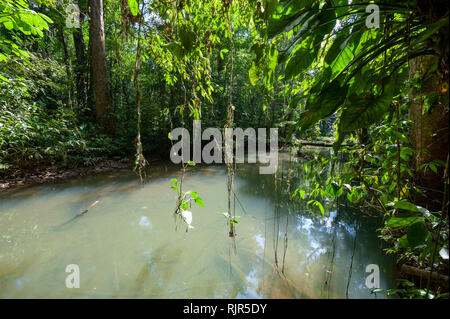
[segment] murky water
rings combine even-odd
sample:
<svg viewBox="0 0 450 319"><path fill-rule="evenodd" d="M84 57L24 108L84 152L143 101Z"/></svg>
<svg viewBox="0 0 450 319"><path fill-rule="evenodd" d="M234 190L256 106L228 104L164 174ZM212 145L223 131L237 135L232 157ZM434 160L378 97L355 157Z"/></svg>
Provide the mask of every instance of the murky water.
<svg viewBox="0 0 450 319"><path fill-rule="evenodd" d="M237 166L234 204L237 215L241 216L235 240L236 252L229 237L225 218L216 212L227 210L226 169L222 166L197 166L186 173L184 190L194 189L204 199L205 208L192 207L194 228L185 233L184 228L176 230L173 216L176 192L170 189L170 178L180 178L180 168L170 164L154 164L150 170L150 182L142 189L134 173L121 171L80 178L66 182L22 189L0 195L0 298L347 298L375 298L365 286L367 264L379 265L381 288L392 288L394 279L393 260L384 255L376 230L380 222L372 218L365 218L341 204L327 203L325 217L309 211L305 202L291 202L288 192L303 183L301 166L286 154L280 154L278 175L260 175L256 164ZM66 266L70 264L77 264L80 270L80 288L66 288ZM97 200L98 204L84 215L58 228Z"/></svg>

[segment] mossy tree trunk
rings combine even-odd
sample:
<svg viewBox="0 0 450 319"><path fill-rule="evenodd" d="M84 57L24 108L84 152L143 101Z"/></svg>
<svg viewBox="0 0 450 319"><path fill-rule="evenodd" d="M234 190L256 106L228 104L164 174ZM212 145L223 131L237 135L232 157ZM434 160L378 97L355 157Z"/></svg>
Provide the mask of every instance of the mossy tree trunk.
<svg viewBox="0 0 450 319"><path fill-rule="evenodd" d="M433 198L440 199L440 192L443 188L443 175L444 167L438 167L437 173L430 169L423 170L418 168L423 164L427 163L433 160L440 160L445 163L449 152L449 118L448 95L448 80L446 76L439 71L440 57L429 55L414 58L409 61L409 73L410 81L417 83L417 75L419 78L420 87L411 89L410 94L410 98L411 104L409 110L409 118L412 122L410 141L415 153L414 164L415 174L414 178L417 185L423 187L429 194Z"/></svg>

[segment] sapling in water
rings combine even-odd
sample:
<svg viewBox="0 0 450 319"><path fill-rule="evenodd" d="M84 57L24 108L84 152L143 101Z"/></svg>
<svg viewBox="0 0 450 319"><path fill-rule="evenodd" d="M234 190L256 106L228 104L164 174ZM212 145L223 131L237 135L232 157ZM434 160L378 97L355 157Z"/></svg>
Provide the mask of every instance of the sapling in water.
<svg viewBox="0 0 450 319"><path fill-rule="evenodd" d="M192 212L187 209L192 207L192 201L200 207L204 207L203 199L199 197L197 192L192 190L186 191L186 192L182 190L183 180L182 176L181 182L174 178L170 180L175 185L171 185L171 188L176 191L178 195L177 200L177 205L174 212L174 217L179 220L181 220L187 225L186 232L190 229L195 228L191 225L192 221ZM196 164L192 162L186 163L192 167ZM185 168L183 165L183 172Z"/></svg>
<svg viewBox="0 0 450 319"><path fill-rule="evenodd" d="M241 217L239 216L233 216L231 215L227 212L218 212L218 214L223 215L227 220L227 225L229 228L229 237L234 237L235 235L234 228L233 226L238 224L237 218L238 219Z"/></svg>

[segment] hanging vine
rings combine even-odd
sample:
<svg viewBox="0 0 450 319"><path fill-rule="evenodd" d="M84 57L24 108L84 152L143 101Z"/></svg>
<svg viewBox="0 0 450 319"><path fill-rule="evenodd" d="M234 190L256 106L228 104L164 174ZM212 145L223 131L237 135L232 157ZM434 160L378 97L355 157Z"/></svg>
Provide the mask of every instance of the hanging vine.
<svg viewBox="0 0 450 319"><path fill-rule="evenodd" d="M227 21L228 27L229 49L229 65L230 69L229 74L228 100L227 117L227 122L225 126L225 136L227 133L227 129L232 129L234 121L234 107L232 102L233 90L233 37L232 39L233 32L233 28L229 17L232 0L223 0L223 4L225 12L225 16ZM236 235L235 230L235 226L237 222L235 221L236 217L235 213L231 206L231 198L233 189L234 179L233 157L232 154L227 154L224 156L230 155L226 161L227 171L227 193L228 213L233 222L229 222L229 237L234 239ZM234 249L236 249L235 242L233 240Z"/></svg>
<svg viewBox="0 0 450 319"><path fill-rule="evenodd" d="M133 78L133 82L135 87L136 93L137 115L137 126L136 149L136 153L135 158L134 169L139 176L141 183L145 185L146 179L146 175L145 168L148 164L148 163L144 156L143 152L143 148L141 138L141 93L139 87L139 80L138 78L140 69L142 64L141 49L141 31L143 20L142 15L139 15L138 35L137 41L136 58ZM142 13L144 9L144 1L142 1L141 8Z"/></svg>

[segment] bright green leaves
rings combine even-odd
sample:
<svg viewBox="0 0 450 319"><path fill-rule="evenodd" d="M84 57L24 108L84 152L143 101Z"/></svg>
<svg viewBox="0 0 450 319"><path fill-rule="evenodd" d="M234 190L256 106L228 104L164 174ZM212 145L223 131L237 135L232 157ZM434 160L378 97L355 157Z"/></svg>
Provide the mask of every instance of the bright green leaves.
<svg viewBox="0 0 450 319"><path fill-rule="evenodd" d="M272 84L274 81L275 76L275 72L278 62L278 51L276 47L276 45L272 44L268 49L268 53L267 68L265 68L265 78L264 76L266 88L267 87L270 91L272 88Z"/></svg>
<svg viewBox="0 0 450 319"><path fill-rule="evenodd" d="M318 207L323 217L325 213L325 211L323 206L319 201L315 200L310 200L306 203L309 205L313 205L312 206Z"/></svg>
<svg viewBox="0 0 450 319"><path fill-rule="evenodd" d="M204 207L204 203L202 199L202 198L199 197L197 192L195 191L190 191L190 194L192 198L198 206L203 207Z"/></svg>
<svg viewBox="0 0 450 319"><path fill-rule="evenodd" d="M339 33L328 51L325 57L325 62L331 66L332 74L333 78L338 74L344 69L345 69L355 56L357 52L357 48L362 35L362 31L360 30L349 33L349 29L345 28Z"/></svg>
<svg viewBox="0 0 450 319"><path fill-rule="evenodd" d="M0 17L0 21L3 25L8 31L19 31L25 35L36 35L42 37L43 35L42 30L48 30L48 24L53 22L51 19L44 15L31 10L27 10L16 8L10 6L5 13L9 13ZM0 10L1 11L3 14L3 10Z"/></svg>
<svg viewBox="0 0 450 319"><path fill-rule="evenodd" d="M14 26L13 22L9 20L7 20L3 22L4 27L8 30L12 30Z"/></svg>
<svg viewBox="0 0 450 319"><path fill-rule="evenodd" d="M179 192L180 190L181 189L177 186L181 184L180 183L177 179L171 179L171 180L174 185L171 185L171 188L176 191Z"/></svg>
<svg viewBox="0 0 450 319"><path fill-rule="evenodd" d="M288 32L296 27L303 22L310 16L310 12L308 11L312 6L312 4L316 1L312 0L302 0L298 1L287 1L279 6L277 9L283 13L275 17L270 22L268 28L268 35L270 39L281 33Z"/></svg>
<svg viewBox="0 0 450 319"><path fill-rule="evenodd" d="M301 189L299 192L300 197L303 199L305 199L306 192L304 191L306 190Z"/></svg>
<svg viewBox="0 0 450 319"><path fill-rule="evenodd" d="M9 32L19 32L27 36L32 35L42 37L43 35L43 30L48 30L48 23L52 23L52 20L46 16L29 9L29 4L22 0L3 0L0 3L0 24ZM0 62L6 62L9 56L14 55L25 58L25 59L29 58L29 54L20 48L20 44L15 40L6 40L11 37L5 37L5 39L0 39ZM5 81L5 77L1 76L0 81ZM18 39L15 36L14 39Z"/></svg>
<svg viewBox="0 0 450 319"><path fill-rule="evenodd" d="M257 81L259 80L259 75L258 77L259 72L258 68L256 65L255 61L253 61L251 66L248 72L249 76L249 79L252 86L255 86Z"/></svg>
<svg viewBox="0 0 450 319"><path fill-rule="evenodd" d="M368 29L365 24L366 13L360 4L342 0L333 2L313 1L284 1L279 5L277 14L273 15L268 27L268 37L274 39L281 34L285 35L279 48L280 54L279 63L285 63L285 79L304 81L304 77L311 77L314 87L304 90L304 100L303 111L297 124L303 131L318 121L324 119L340 109L342 110L338 132L340 140L335 146L339 146L346 135L360 128L366 128L382 119L389 109L390 102L401 89L407 73L402 71L407 60L404 45L405 29L401 22L404 18L401 13L393 17L395 21L393 29L383 33L380 28ZM411 32L411 39L424 40L429 35L424 27L418 34L416 29ZM391 12L392 7L380 5L381 12ZM440 22L433 24L433 30L438 30L444 25Z"/></svg>
<svg viewBox="0 0 450 319"><path fill-rule="evenodd" d="M202 198L197 195L199 194L195 191L191 190L185 192L181 190L181 182L174 178L169 180L174 184L172 186L171 184L171 189L175 190L177 192L178 196L178 200L176 214L180 212L179 210L180 208L183 210L187 210L191 204L192 200L196 204L201 207L205 207L204 202Z"/></svg>
<svg viewBox="0 0 450 319"><path fill-rule="evenodd" d="M224 57L224 53L228 53L229 51L229 50L225 48L225 49L220 50L220 56L222 60L226 59Z"/></svg>
<svg viewBox="0 0 450 319"><path fill-rule="evenodd" d="M269 24L269 35L274 35L289 30L293 30L294 34L286 47L281 49L282 53L282 61L290 55L285 67L285 76L289 79L296 77L309 69L314 61L316 60L321 49L321 44L324 39L325 35L331 32L336 22L334 10L330 9L329 5L325 4L320 11L317 5L306 11L305 7L290 17L283 16L280 20L273 20L272 28ZM307 6L311 5L311 1L305 1L303 5ZM298 24L298 30L295 28Z"/></svg>
<svg viewBox="0 0 450 319"><path fill-rule="evenodd" d="M137 16L137 15L139 12L138 4L137 0L128 0L128 4L130 9L130 13L131 12L133 16Z"/></svg>
<svg viewBox="0 0 450 319"><path fill-rule="evenodd" d="M261 74L263 73L264 64L265 56L265 46L259 42L255 42L251 48L251 51L255 54L255 58L252 62L251 66L248 72L249 73L249 77L250 83L254 86L259 79Z"/></svg>

